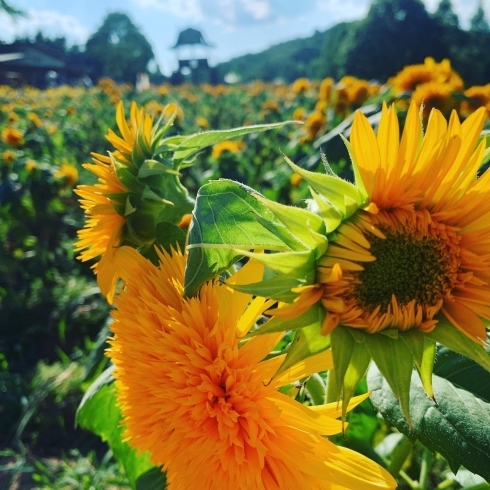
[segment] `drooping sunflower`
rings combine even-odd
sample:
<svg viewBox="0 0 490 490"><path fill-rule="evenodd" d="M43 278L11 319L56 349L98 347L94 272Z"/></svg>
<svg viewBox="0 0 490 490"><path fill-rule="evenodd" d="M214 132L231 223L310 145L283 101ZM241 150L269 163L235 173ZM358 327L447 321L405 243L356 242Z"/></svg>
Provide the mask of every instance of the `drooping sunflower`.
<svg viewBox="0 0 490 490"><path fill-rule="evenodd" d="M272 302L259 297L250 302L251 296L234 290L216 281L205 284L197 298L182 299L185 257L179 253L159 252L161 263L158 268L129 247L121 247L115 253L115 262L125 282L125 288L117 298L112 329L114 333L109 354L115 365L116 388L129 443L137 449L150 452L153 462L166 470L169 489L282 489L371 489L396 488L396 483L386 471L370 460L346 448L338 447L322 436L340 432L342 423L334 418L341 414L337 404L306 407L278 391L278 387L332 365L329 350L293 366L276 379L271 379L285 356L265 359L282 336L276 333L239 343L261 314ZM262 268L249 263L230 279L231 284L259 280Z"/></svg>
<svg viewBox="0 0 490 490"><path fill-rule="evenodd" d="M264 334L271 331L296 329L298 338L291 348L307 344L311 338L325 338L321 346L332 345L339 396L342 389L344 402L348 399L373 358L400 400L405 414L409 416L408 389L414 364L418 369L427 392L432 395L431 377L436 341L470 357L490 370L490 357L482 346L487 340L486 321L490 320L490 204L488 197L489 171L477 177L486 150L485 139L479 140L486 112L482 107L461 123L454 110L448 123L437 109L432 111L424 134L417 107L411 104L401 139L396 109L383 106L377 135L361 111L356 113L347 146L354 166L355 184L344 181L331 172L327 175L307 171L290 162L291 167L310 185L313 198L307 210L281 205L247 189L241 190L255 197L292 235L277 227L283 244L275 245L270 254L257 254L236 246L236 252L259 260L269 269L266 282L247 287L247 291L275 299L281 303L267 312L274 317L260 328ZM355 374L346 381L345 374L350 367ZM192 235L188 243L192 253L194 246Z"/></svg>

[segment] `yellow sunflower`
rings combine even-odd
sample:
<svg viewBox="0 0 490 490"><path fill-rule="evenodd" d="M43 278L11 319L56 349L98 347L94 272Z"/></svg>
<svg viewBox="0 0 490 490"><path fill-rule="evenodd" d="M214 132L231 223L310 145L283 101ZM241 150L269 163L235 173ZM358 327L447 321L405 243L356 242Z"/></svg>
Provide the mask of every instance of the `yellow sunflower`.
<svg viewBox="0 0 490 490"><path fill-rule="evenodd" d="M116 120L121 136L109 129L107 137L115 150L107 156L93 153L93 164L82 165L97 177L98 181L93 185L79 185L75 191L81 198L80 203L86 214L86 222L84 228L78 232L79 239L75 246L75 251L80 251L79 260L86 261L100 257L100 261L93 266L102 292L111 303L118 277L113 265L113 252L116 247L125 244L138 248L143 253L153 254L153 245L168 228L171 236L184 215L191 211L193 203L186 190L180 183L177 170L159 161L162 155L158 147L169 124L161 129L158 123L154 124L151 116L139 109L134 102L131 106L129 124L125 119L123 102L119 102L116 114ZM170 195L172 201L167 200Z"/></svg>
<svg viewBox="0 0 490 490"><path fill-rule="evenodd" d="M389 473L372 461L348 449L336 446L323 436L340 432L343 424L334 418L341 414L337 404L306 407L278 391L279 387L331 365L330 351L326 351L292 367L276 379L271 379L285 357L265 358L282 336L278 333L251 339L240 345L240 341L271 302L259 297L250 303L251 296L233 290L218 282L206 283L197 298L182 299L185 257L178 253L171 255L159 252L160 267L156 267L131 248L121 247L115 253L115 262L125 282L125 289L117 299L112 328L114 333L109 354L115 365L116 388L129 443L139 450L150 452L153 463L161 465L166 472L169 489L180 490L192 488L250 490L372 489L395 488L396 483ZM259 280L262 268L250 263L229 280L233 284Z"/></svg>
<svg viewBox="0 0 490 490"><path fill-rule="evenodd" d="M447 118L450 114L452 109L456 109L456 102L453 97L454 91L451 85L446 83L432 82L419 84L412 94L412 99L418 107L422 107L423 116L426 121L432 109L438 109Z"/></svg>
<svg viewBox="0 0 490 490"><path fill-rule="evenodd" d="M436 316L440 311L459 329L476 342L486 342L486 328L482 319L490 320L490 252L490 207L486 190L490 176L487 171L480 179L476 178L485 150L485 140L477 144L486 112L482 109L477 111L462 124L454 111L448 124L439 111L433 109L424 137L416 106L412 105L409 110L403 134L400 142L398 121L394 109L384 107L377 136L361 112L356 113L351 136L352 154L368 198L367 205L337 229L325 254L319 261L317 281L323 285L322 302L328 312L329 329L341 324L374 332L388 328L432 330L437 322Z"/></svg>
<svg viewBox="0 0 490 490"><path fill-rule="evenodd" d="M262 254L239 249L235 252L257 259L268 268L267 295L280 303L266 313L274 317L258 329L264 334L280 330L297 330L297 342L292 343L289 356L297 355L296 346L309 340L301 334L307 324L308 335L322 346L331 345L335 363L337 394L347 401L373 358L400 401L405 414L409 420L409 387L414 363L428 393L433 396L431 381L436 341L490 368L490 357L483 347L487 339L486 321L490 320L490 203L488 197L490 170L477 177L486 151L485 137L479 141L486 110L480 107L461 124L454 110L448 123L438 110L432 110L424 136L417 106L411 103L401 137L395 108L383 105L377 135L360 110L355 114L350 141L346 143L353 162L356 185L344 181L331 172L327 175L308 171L288 160L290 165L310 186L313 198L307 210L282 205L248 191L274 214L291 233L292 238L284 234L284 251ZM245 290L264 296L264 286L259 282ZM348 367L352 376L345 377Z"/></svg>

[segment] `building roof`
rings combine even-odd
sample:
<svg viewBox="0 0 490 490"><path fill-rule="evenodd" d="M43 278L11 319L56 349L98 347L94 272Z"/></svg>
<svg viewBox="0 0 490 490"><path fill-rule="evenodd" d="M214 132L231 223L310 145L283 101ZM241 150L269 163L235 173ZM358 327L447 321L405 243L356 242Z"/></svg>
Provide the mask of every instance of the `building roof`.
<svg viewBox="0 0 490 490"><path fill-rule="evenodd" d="M204 39L203 35L198 29L188 28L180 32L176 44L170 49L175 49L181 46L188 45L199 45L211 47L212 45L208 44Z"/></svg>

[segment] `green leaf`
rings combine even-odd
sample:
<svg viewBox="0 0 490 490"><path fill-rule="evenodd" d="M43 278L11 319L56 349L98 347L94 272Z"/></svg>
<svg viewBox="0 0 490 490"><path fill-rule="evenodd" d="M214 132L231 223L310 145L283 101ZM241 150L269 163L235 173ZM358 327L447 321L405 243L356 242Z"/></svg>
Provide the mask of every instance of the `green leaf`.
<svg viewBox="0 0 490 490"><path fill-rule="evenodd" d="M296 331L295 337L290 346L286 357L283 363L279 368L275 376L277 376L302 360L324 351L330 347L330 335L325 336L321 335L321 327L322 323L319 318L318 321L309 326Z"/></svg>
<svg viewBox="0 0 490 490"><path fill-rule="evenodd" d="M305 209L291 206L287 206L267 199L259 195L254 195L262 204L272 211L277 218L285 225L292 234L308 247L312 249L321 248L320 255L325 253L328 243L325 235L326 231L325 225L321 217Z"/></svg>
<svg viewBox="0 0 490 490"><path fill-rule="evenodd" d="M490 353L486 351L484 347L478 344L469 338L450 323L443 315L437 318L439 321L433 331L426 333L428 337L452 350L472 359L487 370L490 371Z"/></svg>
<svg viewBox="0 0 490 490"><path fill-rule="evenodd" d="M86 392L77 410L76 419L77 424L101 437L103 441L107 442L117 460L124 468L131 486L134 490L138 478L154 467L150 462L148 453L138 454L124 441L123 430L121 426L121 414L117 404L117 400L112 375L114 365L102 373Z"/></svg>
<svg viewBox="0 0 490 490"><path fill-rule="evenodd" d="M298 121L286 121L278 123L255 125L216 131L208 131L190 135L182 140L175 149L174 156L174 161L181 161L188 158L200 150L204 148L229 139L245 135L250 133L259 132L280 128L289 124L298 124Z"/></svg>
<svg viewBox="0 0 490 490"><path fill-rule="evenodd" d="M318 214L322 217L326 227L326 232L329 233L333 232L342 222L342 214L338 210L338 209L328 202L326 198L319 194L317 194L310 186L310 191L318 208Z"/></svg>
<svg viewBox="0 0 490 490"><path fill-rule="evenodd" d="M417 439L429 449L440 453L448 462L453 472L456 472L461 465L488 480L490 479L490 404L483 402L467 391L458 388L448 381L436 375L433 376L433 383L437 404L428 397L417 375L413 372L410 391L410 415L413 427L409 427L402 413L399 405L387 381L376 367L372 366L368 372L368 387L372 390L371 399L375 407L385 419L413 441Z"/></svg>
<svg viewBox="0 0 490 490"><path fill-rule="evenodd" d="M361 333L357 340L352 334L352 329L342 326L338 326L332 331L331 336L332 351L335 369L334 370L336 392L336 400L342 399L342 419L345 420L347 406L355 391L360 381L364 376L371 360L371 356L364 340L365 335Z"/></svg>
<svg viewBox="0 0 490 490"><path fill-rule="evenodd" d="M304 328L316 326L322 323L325 315L323 307L317 303L300 315L294 318L284 319L274 317L269 320L260 327L249 334L250 337L260 335L277 332L302 329Z"/></svg>
<svg viewBox="0 0 490 490"><path fill-rule="evenodd" d="M344 217L349 217L365 202L365 198L361 194L360 190L355 185L336 176L323 174L316 172L308 171L298 166L285 156L286 160L293 170L301 175L315 191L321 194L337 208L341 212Z"/></svg>
<svg viewBox="0 0 490 490"><path fill-rule="evenodd" d="M410 400L409 395L410 381L413 371L414 359L412 353L401 338L395 339L379 334L369 334L364 336L371 356L381 372L386 378L390 386L393 390L400 403L403 412L410 424L410 413L409 408Z"/></svg>
<svg viewBox="0 0 490 490"><path fill-rule="evenodd" d="M175 174L179 173L170 167L160 162L155 160L147 159L143 163L139 169L137 177L140 179L155 175Z"/></svg>
<svg viewBox="0 0 490 490"><path fill-rule="evenodd" d="M166 486L166 476L164 472L159 468L152 468L137 478L135 488L137 490L165 490Z"/></svg>
<svg viewBox="0 0 490 490"><path fill-rule="evenodd" d="M472 360L457 353L443 346L439 346L434 367L434 374L447 380L457 387L465 390L480 398L485 402L490 403L490 372L486 371L482 367Z"/></svg>
<svg viewBox="0 0 490 490"><path fill-rule="evenodd" d="M157 225L156 236L156 240L155 245L163 247L166 251L170 253L171 247L175 250L178 246L182 252L185 248L186 234L181 228L174 224L170 222L162 222Z"/></svg>
<svg viewBox="0 0 490 490"><path fill-rule="evenodd" d="M289 236L292 243L295 239L273 213L251 195L253 190L232 181L220 180L204 185L199 191L196 201L193 218L188 237L188 259L185 276L185 296L195 295L202 284L229 267L242 255L231 248L251 249L255 248L273 250L292 250L279 236ZM268 221L268 229L259 222L259 219Z"/></svg>
<svg viewBox="0 0 490 490"><path fill-rule="evenodd" d="M237 253L256 260L275 272L284 275L297 277L301 280L305 280L310 279L309 284L314 280L314 277L309 277L314 273L315 267L316 254L314 250L297 251L275 252L266 254L262 253L249 252L245 250L236 249Z"/></svg>
<svg viewBox="0 0 490 490"><path fill-rule="evenodd" d="M305 282L293 277L285 275L277 275L275 276L256 283L244 285L230 285L230 287L241 292L254 295L261 296L285 302L291 303L299 295L290 291L294 288L305 285Z"/></svg>

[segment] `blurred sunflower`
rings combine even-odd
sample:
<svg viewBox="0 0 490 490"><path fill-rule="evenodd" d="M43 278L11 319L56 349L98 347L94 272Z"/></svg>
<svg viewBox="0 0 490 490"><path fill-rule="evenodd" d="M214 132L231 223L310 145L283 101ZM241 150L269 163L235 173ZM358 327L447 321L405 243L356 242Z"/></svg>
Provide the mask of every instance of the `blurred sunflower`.
<svg viewBox="0 0 490 490"><path fill-rule="evenodd" d="M387 489L396 487L396 483L388 472L369 459L348 449L336 446L323 436L340 432L343 424L334 418L340 415L337 403L307 407L278 391L279 387L331 365L330 351L326 351L294 366L275 379L270 380L285 356L263 360L283 335L277 334L252 338L240 346L239 342L271 302L258 297L250 303L251 296L235 291L216 281L205 284L197 298L182 299L185 256L175 251L172 256L159 252L160 268L156 267L131 248L121 247L115 253L115 262L125 282L125 290L117 297L112 329L115 334L108 352L116 367L115 374L117 392L129 443L139 450L150 452L153 463L163 466L170 489L183 490L188 488L261 490L284 489ZM263 268L250 262L228 280L233 284L259 280Z"/></svg>
<svg viewBox="0 0 490 490"><path fill-rule="evenodd" d="M16 154L14 151L10 150L6 150L2 153L2 157L3 161L7 164L10 164L14 162L16 155Z"/></svg>
<svg viewBox="0 0 490 490"><path fill-rule="evenodd" d="M24 142L24 137L22 132L16 128L8 127L2 131L2 140L11 146L16 147L21 146Z"/></svg>
<svg viewBox="0 0 490 490"><path fill-rule="evenodd" d="M476 110L481 107L485 108L487 113L487 117L490 116L490 84L483 86L473 86L466 90L463 94L468 98L461 103L461 113L466 116L472 113Z"/></svg>
<svg viewBox="0 0 490 490"><path fill-rule="evenodd" d="M456 103L453 97L454 90L448 83L431 82L418 85L412 95L412 99L418 107L422 106L424 119L427 120L432 109L438 109L444 116L449 117L451 110L455 108Z"/></svg>
<svg viewBox="0 0 490 490"><path fill-rule="evenodd" d="M236 153L240 150L246 146L242 141L232 141L226 140L213 145L212 150L212 158L219 159L224 152Z"/></svg>
<svg viewBox="0 0 490 490"><path fill-rule="evenodd" d="M304 127L306 131L307 135L307 139L311 141L316 137L320 130L324 127L326 123L326 119L323 113L316 110L310 114L306 119Z"/></svg>
<svg viewBox="0 0 490 490"><path fill-rule="evenodd" d="M293 83L292 88L293 92L297 94L303 94L308 91L311 87L311 82L306 78L299 78Z"/></svg>
<svg viewBox="0 0 490 490"><path fill-rule="evenodd" d="M72 187L78 180L78 172L77 168L73 165L69 164L62 164L58 170L54 174L55 177L59 179L64 179L66 186Z"/></svg>

